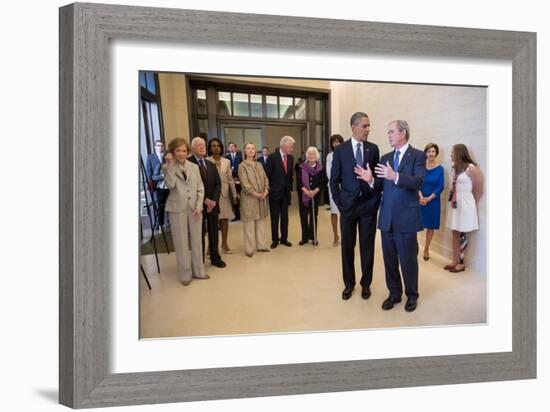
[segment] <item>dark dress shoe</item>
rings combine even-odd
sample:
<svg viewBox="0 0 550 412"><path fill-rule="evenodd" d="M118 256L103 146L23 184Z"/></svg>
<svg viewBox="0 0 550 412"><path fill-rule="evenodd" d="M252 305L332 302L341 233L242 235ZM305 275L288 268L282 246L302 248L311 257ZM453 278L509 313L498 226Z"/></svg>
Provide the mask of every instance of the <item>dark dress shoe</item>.
<svg viewBox="0 0 550 412"><path fill-rule="evenodd" d="M291 247L292 245L292 243L287 240L286 240L279 242L283 245L288 246L286 247Z"/></svg>
<svg viewBox="0 0 550 412"><path fill-rule="evenodd" d="M278 245L278 242L273 242L270 246L271 249L275 249Z"/></svg>
<svg viewBox="0 0 550 412"><path fill-rule="evenodd" d="M210 262L213 263L211 264L219 268L223 268L226 267L226 263L222 260L221 259L219 260Z"/></svg>
<svg viewBox="0 0 550 412"><path fill-rule="evenodd" d="M363 286L361 295L364 300L369 299L371 295L371 291L370 288L367 287L367 288L364 287Z"/></svg>
<svg viewBox="0 0 550 412"><path fill-rule="evenodd" d="M395 299L390 296L383 302L382 307L383 310L389 310L393 308L395 303L397 303L401 302L401 299Z"/></svg>
<svg viewBox="0 0 550 412"><path fill-rule="evenodd" d="M319 244L319 242L317 241L313 241L313 246L318 246Z"/></svg>
<svg viewBox="0 0 550 412"><path fill-rule="evenodd" d="M349 300L352 295L353 290L354 288L352 287L350 288L345 288L342 293L342 299L345 300Z"/></svg>
<svg viewBox="0 0 550 412"><path fill-rule="evenodd" d="M308 243L308 240L300 240L299 243L300 247L301 246Z"/></svg>
<svg viewBox="0 0 550 412"><path fill-rule="evenodd" d="M405 310L408 312L413 312L417 307L417 299L407 299L407 301L405 305Z"/></svg>

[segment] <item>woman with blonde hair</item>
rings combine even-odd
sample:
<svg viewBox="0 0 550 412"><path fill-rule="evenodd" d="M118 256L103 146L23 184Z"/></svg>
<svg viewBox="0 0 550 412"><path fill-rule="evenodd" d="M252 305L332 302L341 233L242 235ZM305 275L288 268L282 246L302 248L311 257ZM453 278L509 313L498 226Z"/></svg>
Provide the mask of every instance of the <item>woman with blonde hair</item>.
<svg viewBox="0 0 550 412"><path fill-rule="evenodd" d="M465 266L461 259L460 240L461 234L467 233L479 229L477 206L483 193L483 176L479 168L472 159L465 144L457 144L453 146L451 153L451 158L453 165L451 173L451 186L447 211L447 225L452 231L453 262L443 267L453 273L461 272L465 270Z"/></svg>
<svg viewBox="0 0 550 412"><path fill-rule="evenodd" d="M248 257L252 257L255 250L262 252L270 252L267 248L266 233L266 220L269 208L267 197L269 192L269 182L263 167L256 159L256 148L254 144L250 143L246 143L243 148L244 156L244 160L239 164L238 175L241 186L240 211L241 219L243 223L245 242L245 253Z"/></svg>
<svg viewBox="0 0 550 412"><path fill-rule="evenodd" d="M169 214L176 257L177 269L182 285L187 286L193 278L204 279L210 278L205 272L202 256L202 216L204 193L204 188L198 166L186 160L189 152L189 146L186 140L182 138L175 138L169 143L168 152L165 156L166 162L162 167L164 174L165 183L170 190L166 203L166 210Z"/></svg>

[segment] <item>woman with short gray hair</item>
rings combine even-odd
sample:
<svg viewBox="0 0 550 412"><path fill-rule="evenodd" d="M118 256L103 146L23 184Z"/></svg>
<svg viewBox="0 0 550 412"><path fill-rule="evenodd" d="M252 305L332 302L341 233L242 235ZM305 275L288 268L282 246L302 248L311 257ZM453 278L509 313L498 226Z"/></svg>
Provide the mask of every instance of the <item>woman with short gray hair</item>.
<svg viewBox="0 0 550 412"><path fill-rule="evenodd" d="M327 178L320 160L320 154L316 147L311 146L306 150L305 159L298 169L297 176L297 183L300 195L299 198L299 207L302 237L298 245L303 245L312 239L314 247L318 245L317 235L318 213L318 209L321 198L321 192L327 183Z"/></svg>

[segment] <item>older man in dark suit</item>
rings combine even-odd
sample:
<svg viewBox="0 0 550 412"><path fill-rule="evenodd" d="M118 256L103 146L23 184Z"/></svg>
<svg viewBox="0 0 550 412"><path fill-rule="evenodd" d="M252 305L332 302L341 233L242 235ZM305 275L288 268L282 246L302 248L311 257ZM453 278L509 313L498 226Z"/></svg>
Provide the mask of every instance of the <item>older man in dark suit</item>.
<svg viewBox="0 0 550 412"><path fill-rule="evenodd" d="M372 186L358 179L354 171L356 165L362 168L374 168L379 160L379 150L377 145L367 141L370 130L370 121L366 113L358 112L352 115L350 122L352 133L351 138L336 147L333 156L330 180L330 186L333 199L339 210L341 219L341 253L344 288L341 299L348 300L351 296L356 282L354 261L357 232L359 230L359 237L362 275L360 282L362 289L362 299L368 299L371 295L370 288L373 276L374 254L377 214L380 202L380 191L378 187Z"/></svg>
<svg viewBox="0 0 550 412"><path fill-rule="evenodd" d="M210 258L212 265L222 268L226 266L225 262L221 259L218 248L219 218L219 200L221 193L221 180L216 167L213 163L205 159L206 153L206 141L201 137L195 137L191 143L191 148L192 154L187 160L198 165L204 187L204 200L203 217L206 224L206 230L203 229L203 256L204 254L205 245L204 238L205 232L208 232L208 239Z"/></svg>
<svg viewBox="0 0 550 412"><path fill-rule="evenodd" d="M388 130L388 140L395 150L382 156L380 163L375 167L376 179L374 179L371 168L356 167L356 172L360 178L373 186L379 186L383 189L381 208L378 226L382 235L382 245L386 277L386 283L389 290L389 296L382 304L383 310L391 310L395 304L401 302L404 282L407 299L405 310L412 313L416 308L419 295L418 290L418 251L417 232L423 230L418 192L421 188L426 171L425 166L426 162L424 152L414 148L409 144L410 132L408 123L403 120L396 120L389 123ZM403 276L402 284L399 266Z"/></svg>
<svg viewBox="0 0 550 412"><path fill-rule="evenodd" d="M291 136L284 136L280 141L280 148L269 155L266 164L266 174L269 180L270 189L269 198L270 216L271 222L272 240L271 249L277 248L278 243L290 247L293 245L288 240L288 209L291 199L291 194L294 166L294 160L292 153L294 147L295 141ZM280 224L280 236L279 233L279 222Z"/></svg>

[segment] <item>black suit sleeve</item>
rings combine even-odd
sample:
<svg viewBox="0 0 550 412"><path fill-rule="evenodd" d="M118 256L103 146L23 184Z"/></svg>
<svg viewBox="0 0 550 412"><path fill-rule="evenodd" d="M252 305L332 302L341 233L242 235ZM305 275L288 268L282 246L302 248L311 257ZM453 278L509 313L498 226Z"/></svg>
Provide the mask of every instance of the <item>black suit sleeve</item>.
<svg viewBox="0 0 550 412"><path fill-rule="evenodd" d="M269 180L270 179L271 179L273 173L274 165L274 156L271 154L270 154L267 159L266 164L266 174Z"/></svg>
<svg viewBox="0 0 550 412"><path fill-rule="evenodd" d="M381 186L379 181L377 185L377 181L375 173L375 169L376 165L380 162L380 158L378 146L374 144L370 146L372 155L369 159L368 164L371 171L375 179L372 187L366 182L360 179L361 189L363 192L376 191L381 191Z"/></svg>
<svg viewBox="0 0 550 412"><path fill-rule="evenodd" d="M290 170L289 181L289 187L291 191L291 189L293 185L294 164L294 159L292 155L288 155L289 160L291 160L288 163L288 169Z"/></svg>
<svg viewBox="0 0 550 412"><path fill-rule="evenodd" d="M385 179L376 177L376 173L375 173L374 169L371 169L375 178L374 187L373 185L373 190L380 191L384 190L383 189L383 186L384 180ZM377 161L376 164L382 163L385 164L384 157L383 155L382 158L382 159Z"/></svg>
<svg viewBox="0 0 550 412"><path fill-rule="evenodd" d="M342 179L341 171L342 167L341 154L341 150L335 150L333 156L331 171L331 175L329 183L333 200L339 208L341 204L340 200L341 190L340 186Z"/></svg>
<svg viewBox="0 0 550 412"><path fill-rule="evenodd" d="M213 168L213 173L211 173L211 175L214 179L214 189L213 193L212 198L216 203L219 203L219 201L221 193L221 180L218 172L216 166L212 164L211 171Z"/></svg>

